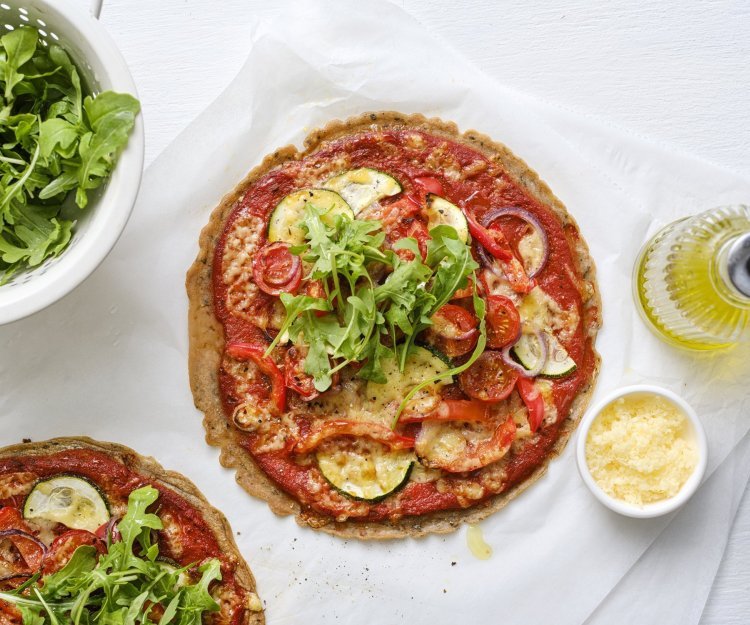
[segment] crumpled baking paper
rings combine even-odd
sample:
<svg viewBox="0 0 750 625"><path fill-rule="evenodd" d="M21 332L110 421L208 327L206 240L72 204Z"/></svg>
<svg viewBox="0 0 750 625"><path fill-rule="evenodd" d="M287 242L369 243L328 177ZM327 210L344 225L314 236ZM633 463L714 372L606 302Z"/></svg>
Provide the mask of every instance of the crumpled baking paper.
<svg viewBox="0 0 750 625"><path fill-rule="evenodd" d="M604 327L596 344L604 359L596 396L622 385L646 380L674 389L694 405L703 419L710 445L709 472L716 468L748 430L748 399L743 378L748 349L714 357L695 357L664 346L643 327L632 306L630 273L637 249L662 222L715 205L747 199L749 182L700 162L671 155L548 108L500 86L437 41L397 7L384 3L340 3L290 3L283 19L247 32L253 49L232 85L172 143L147 171L131 222L114 252L84 284L62 301L31 318L0 328L0 443L81 434L126 444L189 476L230 520L239 545L255 573L269 623L452 623L470 618L474 622L578 624L613 601L618 584L673 518L634 520L618 516L599 505L577 476L572 442L541 480L481 526L495 553L487 562L475 559L467 549L463 529L451 535L380 543L345 541L296 525L293 519L276 517L264 503L248 497L218 463L218 452L204 444L201 416L193 407L187 379L187 305L183 276L197 253L198 234L221 196L267 153L284 144L299 143L312 128L362 111L390 109L436 115L501 140L536 169L576 218L596 260L604 305ZM723 521L732 515L732 495L745 486L726 478L706 485ZM747 464L741 455L732 458L730 468ZM692 540L690 522L683 535Z"/></svg>

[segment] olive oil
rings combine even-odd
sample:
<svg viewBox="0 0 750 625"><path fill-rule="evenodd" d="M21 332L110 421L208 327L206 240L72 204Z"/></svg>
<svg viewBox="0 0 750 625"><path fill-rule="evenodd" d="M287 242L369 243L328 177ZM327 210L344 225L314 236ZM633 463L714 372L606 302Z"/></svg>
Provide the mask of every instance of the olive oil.
<svg viewBox="0 0 750 625"><path fill-rule="evenodd" d="M673 345L694 350L726 349L747 338L750 327L750 208L741 205L714 209L670 224L655 235L641 250L634 269L634 287L636 304L647 324L657 335Z"/></svg>
<svg viewBox="0 0 750 625"><path fill-rule="evenodd" d="M467 544L473 556L481 560L486 560L490 558L492 554L492 547L485 542L480 526L476 525L468 525L467 532Z"/></svg>

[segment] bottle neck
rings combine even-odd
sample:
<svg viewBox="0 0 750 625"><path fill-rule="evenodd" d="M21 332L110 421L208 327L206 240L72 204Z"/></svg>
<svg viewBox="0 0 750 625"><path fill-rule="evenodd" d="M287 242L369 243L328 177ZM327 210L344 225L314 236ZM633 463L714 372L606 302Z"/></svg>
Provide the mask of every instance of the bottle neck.
<svg viewBox="0 0 750 625"><path fill-rule="evenodd" d="M733 303L743 306L750 306L750 231L731 238L722 246L716 258L718 272L723 286L722 295L728 298Z"/></svg>

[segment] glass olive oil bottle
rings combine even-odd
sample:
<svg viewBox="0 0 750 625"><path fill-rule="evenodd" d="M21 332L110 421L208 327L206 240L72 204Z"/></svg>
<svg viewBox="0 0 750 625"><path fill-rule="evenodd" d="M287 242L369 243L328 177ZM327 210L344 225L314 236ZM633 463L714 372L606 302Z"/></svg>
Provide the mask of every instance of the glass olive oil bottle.
<svg viewBox="0 0 750 625"><path fill-rule="evenodd" d="M636 304L647 324L659 336L673 345L696 350L708 350L726 348L749 338L750 328L750 208L743 205L717 208L670 224L657 233L641 250L634 269L634 290Z"/></svg>

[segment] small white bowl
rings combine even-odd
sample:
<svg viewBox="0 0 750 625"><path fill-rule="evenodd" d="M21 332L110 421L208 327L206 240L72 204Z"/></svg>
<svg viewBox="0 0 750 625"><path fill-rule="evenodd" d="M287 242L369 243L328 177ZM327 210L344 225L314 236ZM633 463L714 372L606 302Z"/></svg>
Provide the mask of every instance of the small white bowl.
<svg viewBox="0 0 750 625"><path fill-rule="evenodd" d="M670 390L650 385L636 385L614 390L586 412L580 424L576 446L577 465L583 481L600 502L615 512L626 516L638 518L650 518L668 514L683 505L695 493L703 478L707 464L708 448L704 429L695 411L686 401ZM673 404L684 414L691 426L697 449L698 459L693 472L677 494L671 498L643 505L634 504L611 497L598 486L590 472L586 459L585 449L587 436L592 423L609 404L623 396L649 394L661 396Z"/></svg>
<svg viewBox="0 0 750 625"><path fill-rule="evenodd" d="M57 257L49 259L36 268L19 272L6 284L0 287L0 325L26 317L52 304L74 289L94 271L114 246L128 221L140 186L144 157L144 134L142 116L138 115L127 145L120 155L110 178L97 193L90 193L90 206L81 212L68 247ZM114 43L98 20L74 5L58 0L4 0L0 5L0 33L22 25L37 27L41 39L50 43L58 43L70 54L89 89L95 92L110 90L138 95L127 65Z"/></svg>

